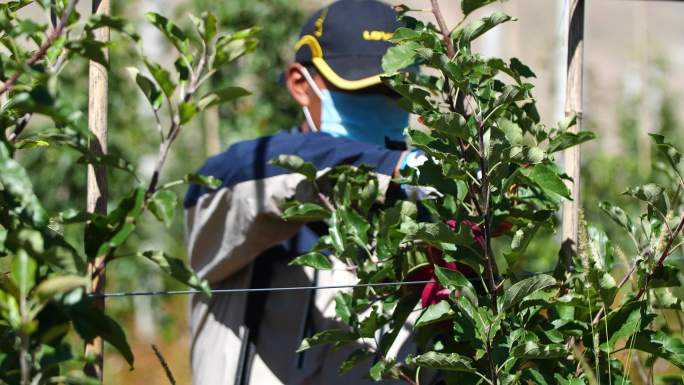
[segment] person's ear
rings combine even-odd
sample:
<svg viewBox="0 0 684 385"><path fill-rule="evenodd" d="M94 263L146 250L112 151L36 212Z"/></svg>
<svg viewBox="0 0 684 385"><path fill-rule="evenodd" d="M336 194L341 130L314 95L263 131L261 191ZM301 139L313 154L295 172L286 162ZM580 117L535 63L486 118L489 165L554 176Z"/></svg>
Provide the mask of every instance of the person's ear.
<svg viewBox="0 0 684 385"><path fill-rule="evenodd" d="M300 63L294 63L287 67L285 80L288 91L298 104L303 107L309 107L312 101L313 91L302 73L303 70L306 70Z"/></svg>

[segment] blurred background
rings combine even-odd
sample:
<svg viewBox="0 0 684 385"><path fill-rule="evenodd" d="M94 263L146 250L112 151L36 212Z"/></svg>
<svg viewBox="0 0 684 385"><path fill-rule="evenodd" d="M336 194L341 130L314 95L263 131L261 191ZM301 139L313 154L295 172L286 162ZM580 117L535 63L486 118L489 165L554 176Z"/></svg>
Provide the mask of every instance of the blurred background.
<svg viewBox="0 0 684 385"><path fill-rule="evenodd" d="M587 221L619 240L623 235L600 215L597 203L603 199L639 207L619 195L626 187L651 180L653 155L647 132L664 132L674 144L682 145L682 89L684 85L684 29L684 3L649 1L599 0L586 2L585 49L584 128L598 133L598 140L583 146L582 195L589 198L582 201ZM190 28L187 13L215 12L225 30L236 30L256 25L263 27L259 49L222 72L215 82L240 85L252 91L254 95L209 111L182 132L165 170L165 180L173 180L200 167L207 157L227 148L233 142L271 133L298 125L303 117L278 80L283 68L293 59L293 46L305 16L330 1L252 0L145 0L113 0L113 13L138 20L144 53L171 66L175 58L159 33L143 21L145 11L156 11ZM537 76L533 81L543 122L552 126L563 116L565 0L514 0L484 8L480 14L500 10L520 19L486 34L475 48L485 56L517 57L530 66ZM150 345L158 345L179 384L190 384L187 318L187 296L161 297L114 298L107 301L107 313L123 322L136 357L136 370L131 371L115 352L106 353L105 384L168 384ZM150 176L157 151L157 137L151 113L124 69L139 62L134 48L127 39L112 35L109 132L110 150L134 163L143 177ZM51 209L62 210L85 200L85 167L72 167L78 155L44 149L22 160L36 181L36 190ZM123 259L108 266L107 291L141 291L179 288L143 262ZM148 216L129 245L131 249L161 248L173 255L185 258L182 215L178 215L170 228L165 228ZM552 267L558 250L551 231L521 260L519 268L536 272ZM87 71L86 63L69 67L64 75L72 103L87 112ZM461 17L457 1L442 1L447 22L453 26ZM123 195L124 176L114 172L110 177L110 196L116 200ZM429 0L404 1L412 8L429 8ZM417 17L432 21L430 12L418 12ZM87 14L89 5L83 2L81 12ZM82 233L75 230L72 235L76 240Z"/></svg>

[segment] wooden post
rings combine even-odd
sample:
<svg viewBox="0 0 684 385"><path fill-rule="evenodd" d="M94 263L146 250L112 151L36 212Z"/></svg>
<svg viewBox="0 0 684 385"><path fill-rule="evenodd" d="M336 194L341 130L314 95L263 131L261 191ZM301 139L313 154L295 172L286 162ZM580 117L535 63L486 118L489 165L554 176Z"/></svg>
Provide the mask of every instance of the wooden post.
<svg viewBox="0 0 684 385"><path fill-rule="evenodd" d="M566 116L576 114L578 123L569 130L575 133L582 129L583 60L584 16L585 0L569 0L568 12L567 55L567 67L565 112ZM568 245L572 245L573 250L577 250L579 226L580 192L580 148L576 146L564 150L564 170L572 178L573 182L568 184L571 191L572 201L565 201L563 205L562 217L562 243Z"/></svg>
<svg viewBox="0 0 684 385"><path fill-rule="evenodd" d="M93 137L89 146L92 153L98 155L107 153L108 83L107 67L90 60L89 66L88 125ZM87 174L87 211L105 214L107 213L107 176L105 167L88 165ZM100 337L86 343L85 354L95 354L97 358L94 364L86 366L86 373L97 378L102 382L103 374L103 341ZM105 256L98 256L95 260L89 263L89 270L92 275L91 291L97 293L104 292L105 284L104 263ZM92 14L110 14L109 0L92 0ZM102 41L109 41L109 29L104 27L96 30L95 35L96 39ZM103 297L94 298L95 305L103 311L105 310L105 302ZM108 58L108 51L104 53Z"/></svg>
<svg viewBox="0 0 684 385"><path fill-rule="evenodd" d="M220 119L219 110L219 106L215 105L205 110L203 128L204 138L205 156L209 157L218 154L221 148L220 143L219 125Z"/></svg>

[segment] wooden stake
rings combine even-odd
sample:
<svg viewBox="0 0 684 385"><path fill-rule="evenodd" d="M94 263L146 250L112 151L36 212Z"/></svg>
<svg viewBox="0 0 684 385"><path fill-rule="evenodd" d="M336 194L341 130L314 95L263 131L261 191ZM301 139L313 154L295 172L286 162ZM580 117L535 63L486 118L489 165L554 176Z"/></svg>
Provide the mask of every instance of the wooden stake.
<svg viewBox="0 0 684 385"><path fill-rule="evenodd" d="M203 125L205 149L205 156L209 157L218 154L221 148L220 144L219 123L220 119L219 108L217 105L208 108L204 114L204 123Z"/></svg>
<svg viewBox="0 0 684 385"><path fill-rule="evenodd" d="M568 15L567 52L567 67L565 112L566 116L576 114L578 123L569 130L575 133L581 130L582 122L583 64L584 12L585 0L569 0ZM567 184L571 191L572 201L565 201L563 205L562 236L562 244L571 246L576 251L578 241L580 198L580 148L576 146L564 150L564 169L574 182Z"/></svg>
<svg viewBox="0 0 684 385"><path fill-rule="evenodd" d="M88 119L89 129L93 135L90 145L90 151L95 155L107 154L107 143L108 91L108 78L107 67L90 60L89 67L89 92ZM105 167L88 165L87 174L87 211L103 214L107 214L107 176ZM95 354L97 358L95 362L86 366L85 370L87 374L97 377L101 382L103 377L103 341L100 337L86 343L85 354ZM91 289L93 293L104 293L105 283L104 264L104 256L98 256L95 260L90 262L88 268L92 276ZM92 0L92 14L107 14L111 12L109 0ZM109 29L104 27L94 31L97 40L104 41L109 41ZM94 304L103 311L105 310L105 302L103 297L95 297ZM105 49L106 58L109 54ZM97 270L99 274L92 274Z"/></svg>

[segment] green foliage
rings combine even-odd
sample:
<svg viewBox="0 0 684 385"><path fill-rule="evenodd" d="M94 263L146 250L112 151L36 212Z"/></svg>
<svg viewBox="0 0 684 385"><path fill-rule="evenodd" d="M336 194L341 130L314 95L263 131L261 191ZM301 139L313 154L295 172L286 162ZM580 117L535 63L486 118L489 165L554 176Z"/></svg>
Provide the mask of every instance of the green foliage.
<svg viewBox="0 0 684 385"><path fill-rule="evenodd" d="M469 14L493 1L460 1L465 17L453 31L444 31L410 16L411 10L404 6L403 25L393 36L394 45L383 59L385 84L402 96L401 106L418 116L425 127L407 130L411 145L424 152L427 161L414 168L406 168L397 182L422 189L424 196L419 203L395 198L379 199L382 191L363 189L378 182L367 168L339 167L323 177L299 158L279 157L273 164L301 173L316 186L320 177L333 186L321 199L329 205L287 202L286 217L305 220L310 212L314 219L328 218L329 231L310 252L293 263L327 269L335 258L353 268L360 284L431 279L427 285L357 287L336 297L336 314L348 329L325 330L303 341L300 351L321 344L362 344L343 364L343 371L374 358L368 374L373 380L399 379L408 383L483 384L630 384L632 354L643 365L651 366L659 358L680 369L683 357L681 327L668 325L659 309L682 309L675 291L681 286L681 272L667 258L680 245L678 229L682 207L681 155L675 146L656 134L652 136L668 178L628 189L623 193L640 203L638 215L606 201L600 204L606 221L614 221L633 243L635 252L624 256L613 240L597 228L581 223L579 245L552 245L561 250L555 271L550 274L522 274L514 268L523 260L534 259L542 229L553 230L562 201L570 199L569 178L556 166L558 152L595 138L592 132L571 133L576 117L570 116L553 128L541 124L529 81L535 73L518 59L484 58L471 50L471 42L490 30L515 19L500 12L472 21ZM422 354L406 357L388 355L413 310L411 341ZM618 258L633 267L622 280L613 277ZM400 71L413 63L429 68L427 76ZM419 209L428 212L430 219L418 218ZM444 38L448 38L455 51L450 53ZM637 351L650 358L643 363Z"/></svg>
<svg viewBox="0 0 684 385"><path fill-rule="evenodd" d="M300 124L302 117L300 108L292 99L281 80L287 65L292 61L294 48L300 27L303 23L307 14L300 3L286 0L232 0L229 6L217 7L215 2L210 0L194 0L190 3L194 9L212 9L219 23L237 31L248 29L256 25L261 27L259 34L259 49L232 64L222 67L212 81L216 88L236 84L246 86L253 92L253 97L238 100L235 104L239 113L235 114L225 107L220 107L216 118L212 110L207 114L206 119L214 119L218 122L222 148L233 141L258 135L271 134L281 130L287 130Z"/></svg>
<svg viewBox="0 0 684 385"><path fill-rule="evenodd" d="M80 354L81 347L70 347L73 338L66 338L73 330L84 342L101 337L119 351L132 368L135 361L122 327L98 306L96 296L90 294L90 273L86 271L86 262L95 263L93 275L101 274L107 264L115 260L148 261L174 280L209 294L209 285L188 268L182 260L159 250L137 251L133 240L146 210L165 226L171 226L179 200L172 187L186 183L198 183L215 189L222 183L218 179L190 174L179 180L160 185L161 173L170 149L183 130L196 114L208 106L217 105L247 95L241 87L206 87L204 97L198 91L223 66L229 64L256 47L255 29L229 34L220 33L215 17L207 13L194 20L201 42L173 22L159 14L148 14L147 18L176 49L181 60L171 70L141 53L137 61L151 76L145 75L136 67L127 68L134 84L151 105L159 134L159 157L150 179L137 175L136 167L119 154L116 144L108 155L95 155L87 144L93 141L84 122L86 104L76 95L85 95L86 82L72 82L64 75L77 68L82 69L91 60L107 66L114 72L103 50L110 46L96 40L93 31L106 26L126 37L126 44L137 44L140 38L129 21L118 17L98 16L84 20L66 2L24 1L0 5L1 43L5 49L1 54L4 101L0 116L3 131L0 137L0 263L0 384L99 383L97 379L86 376L80 369L95 358ZM106 169L115 179L108 199L118 203L107 213L85 213L75 210L52 196L55 174L40 178L40 164L53 155L69 170L78 169L77 162ZM21 17L15 11L30 3L57 12L57 25L54 30L62 32L52 40L46 38L54 29ZM69 187L81 190L76 196L83 197L83 184ZM61 29L62 12L68 25ZM116 132L117 115L110 120ZM160 117L160 111L168 112L168 120ZM212 59L220 50L221 60ZM112 82L113 90L120 86L119 82ZM82 237L71 236L81 230ZM28 124L32 118L40 124ZM38 48L23 41L33 42ZM75 25L84 25L81 31ZM111 173L115 169L124 173Z"/></svg>

